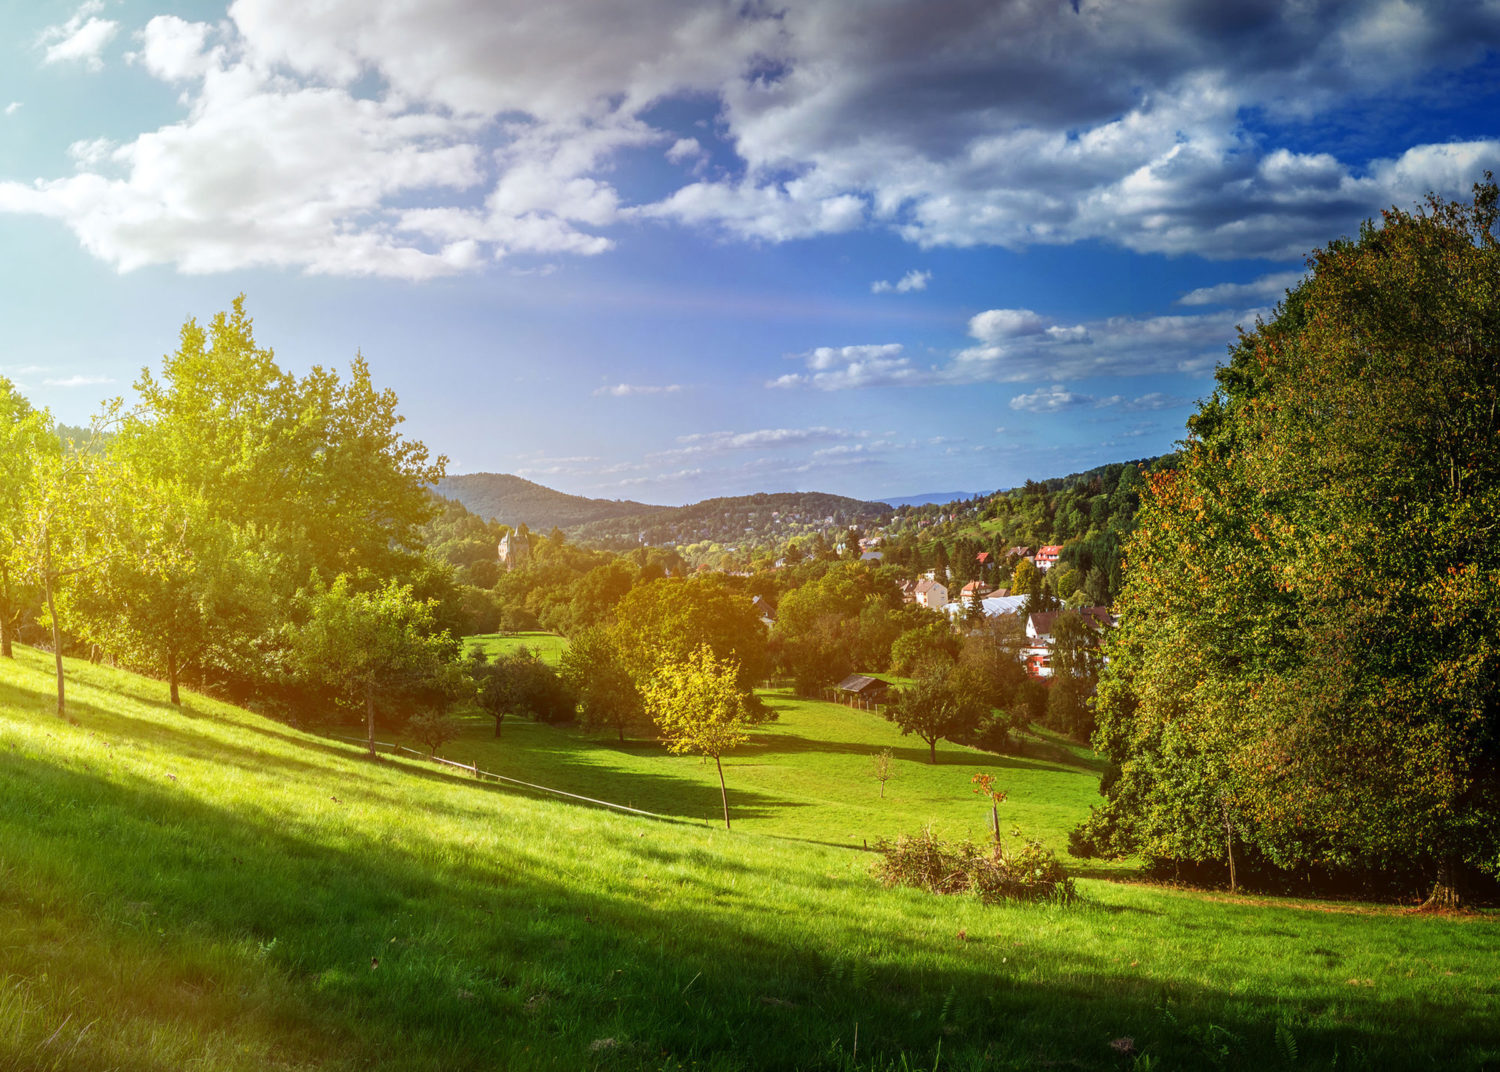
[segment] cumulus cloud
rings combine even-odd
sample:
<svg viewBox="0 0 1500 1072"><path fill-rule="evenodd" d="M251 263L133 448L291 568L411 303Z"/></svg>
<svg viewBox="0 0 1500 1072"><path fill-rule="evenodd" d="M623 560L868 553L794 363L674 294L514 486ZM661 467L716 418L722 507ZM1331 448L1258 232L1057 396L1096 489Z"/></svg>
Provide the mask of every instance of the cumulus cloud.
<svg viewBox="0 0 1500 1072"><path fill-rule="evenodd" d="M898 385L905 386L1007 382L1059 381L1089 377L1208 372L1221 359L1239 324L1253 324L1268 308L1171 316L1142 317L1118 316L1074 324L1061 324L1028 309L994 309L975 315L969 322L969 334L977 344L951 350L944 361L924 367L913 364L900 343L817 348L800 355L807 371L782 375L765 385L774 388L812 387L829 390ZM1149 408L1152 400L1175 404L1164 396L1144 396L1129 404ZM1109 403L1124 402L1116 396Z"/></svg>
<svg viewBox="0 0 1500 1072"><path fill-rule="evenodd" d="M23 105L21 101L13 101L6 105L3 111L6 116L14 115Z"/></svg>
<svg viewBox="0 0 1500 1072"><path fill-rule="evenodd" d="M932 277L932 271L912 269L905 274L901 279L894 283L883 280L872 283L871 288L872 293L906 293L925 290Z"/></svg>
<svg viewBox="0 0 1500 1072"><path fill-rule="evenodd" d="M612 9L582 0L534 4L464 0L323 0L316 4L235 0L221 25L162 15L145 24L135 62L182 94L178 121L121 140L115 156L77 176L0 184L0 210L52 216L71 228L85 248L121 269L166 262L189 272L268 266L416 278L474 269L514 253L596 255L611 248L620 221L659 219L753 241L778 242L878 226L922 247L1102 242L1141 252L1292 259L1389 203L1409 204L1430 189L1459 196L1485 167L1500 167L1500 138L1397 146L1377 160L1292 149L1280 129L1378 95L1410 97L1426 75L1478 63L1500 43L1500 9L1490 0L1275 5L1205 9L1188 18L1174 5L890 1L873 7L836 0L795 0L777 5L651 0ZM119 27L91 0L40 39L46 62L96 65ZM648 204L627 204L611 173L628 154L648 149L693 168L694 179ZM711 100L716 123L689 132L670 126L666 100Z"/></svg>
<svg viewBox="0 0 1500 1072"><path fill-rule="evenodd" d="M1285 291L1296 286L1307 274L1303 271L1288 271L1264 275L1248 283L1222 283L1189 291L1178 298L1178 304L1189 306L1238 304L1279 300Z"/></svg>
<svg viewBox="0 0 1500 1072"><path fill-rule="evenodd" d="M44 28L38 39L38 45L44 49L43 62L47 64L77 62L94 72L103 69L102 51L118 32L119 24L115 21L97 17L104 7L102 0L88 0L64 23Z"/></svg>
<svg viewBox="0 0 1500 1072"><path fill-rule="evenodd" d="M628 397L642 395L648 395L671 394L681 392L684 388L679 384L653 385L621 384L599 387L592 393L597 396Z"/></svg>
<svg viewBox="0 0 1500 1072"><path fill-rule="evenodd" d="M1069 391L1059 384L1054 384L1049 387L1039 389L1033 392L1013 397L1009 403L1010 408L1019 411L1038 413L1053 413L1094 403L1095 397Z"/></svg>

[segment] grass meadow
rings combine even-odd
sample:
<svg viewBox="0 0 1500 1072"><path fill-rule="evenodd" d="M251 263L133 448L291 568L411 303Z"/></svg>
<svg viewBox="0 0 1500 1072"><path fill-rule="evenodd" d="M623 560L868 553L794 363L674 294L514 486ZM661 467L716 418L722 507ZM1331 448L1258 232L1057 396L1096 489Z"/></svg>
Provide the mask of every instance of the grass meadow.
<svg viewBox="0 0 1500 1072"><path fill-rule="evenodd" d="M884 803L858 769L889 727L860 713L774 697L783 719L725 767L740 823L732 833L710 825L696 797L709 774L684 761L530 725L485 740L481 723L450 749L518 763L538 783L573 778L671 817L649 820L514 792L414 760L380 758L191 693L173 710L160 683L90 664L69 663L71 722L53 716L49 655L18 647L16 661L0 661L0 1070L595 1069L849 1069L1486 1068L1500 1063L1500 936L1493 914L1438 918L1372 906L1235 898L1085 877L1080 904L997 907L878 887L853 839L933 818L956 833L984 827L966 777L981 766L950 750L935 769L902 755ZM1087 797L1088 759L1055 745L1021 765L985 758L1014 796L1005 816L1055 841Z"/></svg>
<svg viewBox="0 0 1500 1072"><path fill-rule="evenodd" d="M567 640L558 634L540 631L528 632L484 634L472 635L464 638L465 651L478 646L491 659L500 654L505 654L524 646L536 653L542 662L554 668L558 667L563 652L567 647Z"/></svg>

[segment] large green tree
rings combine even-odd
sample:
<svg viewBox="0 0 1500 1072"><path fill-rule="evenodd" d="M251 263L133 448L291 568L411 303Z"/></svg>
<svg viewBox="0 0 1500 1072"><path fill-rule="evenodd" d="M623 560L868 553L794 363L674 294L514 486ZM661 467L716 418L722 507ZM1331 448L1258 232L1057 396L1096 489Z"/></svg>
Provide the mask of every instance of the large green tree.
<svg viewBox="0 0 1500 1072"><path fill-rule="evenodd" d="M362 590L342 574L330 586L322 586L300 597L301 621L287 626L291 669L306 686L325 692L339 707L364 713L370 756L376 753L375 729L378 715L383 715L393 724L403 723L416 709L438 710L463 690L458 641L436 628L436 606L415 598L410 587L393 582L373 591Z"/></svg>
<svg viewBox="0 0 1500 1072"><path fill-rule="evenodd" d="M33 499L39 477L38 466L45 459L54 458L62 452L48 411L35 409L17 390L10 380L0 376L0 657L13 658L12 644L14 632L26 607L34 601L36 594L23 588L21 577L28 572L18 558L27 516L27 503Z"/></svg>
<svg viewBox="0 0 1500 1072"><path fill-rule="evenodd" d="M1500 864L1500 526L1500 243L1496 243L1497 188L1491 179L1464 205L1432 198L1417 212L1396 211L1311 255L1311 276L1233 348L1215 393L1190 423L1193 435L1180 471L1153 473L1129 548L1121 626L1100 691L1098 745L1114 763L1105 810L1089 827L1096 836L1170 860L1226 859L1238 844L1271 866L1385 870L1418 861L1434 876L1433 903L1453 904L1464 868Z"/></svg>

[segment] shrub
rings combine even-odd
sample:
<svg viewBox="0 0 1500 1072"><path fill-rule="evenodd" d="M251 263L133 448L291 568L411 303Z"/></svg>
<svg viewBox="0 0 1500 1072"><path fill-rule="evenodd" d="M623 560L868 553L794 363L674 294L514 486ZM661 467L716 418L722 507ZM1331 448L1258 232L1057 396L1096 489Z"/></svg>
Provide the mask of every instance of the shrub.
<svg viewBox="0 0 1500 1072"><path fill-rule="evenodd" d="M875 848L883 856L875 872L885 886L912 886L937 894L972 893L985 905L1007 900L1071 902L1077 898L1073 882L1052 851L1034 840L1024 840L1019 850L1007 853L1002 846L980 848L967 840L953 845L936 838L928 826L917 834L899 836L895 842L880 841Z"/></svg>

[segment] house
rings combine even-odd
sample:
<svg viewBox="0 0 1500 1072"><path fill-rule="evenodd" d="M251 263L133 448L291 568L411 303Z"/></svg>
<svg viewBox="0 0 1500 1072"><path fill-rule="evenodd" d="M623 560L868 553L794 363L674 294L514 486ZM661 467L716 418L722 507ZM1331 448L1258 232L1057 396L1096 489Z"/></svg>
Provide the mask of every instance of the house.
<svg viewBox="0 0 1500 1072"><path fill-rule="evenodd" d="M918 582L914 580L902 580L899 584L899 588L904 603L911 603L915 601L915 587Z"/></svg>
<svg viewBox="0 0 1500 1072"><path fill-rule="evenodd" d="M991 560L991 553L987 551L981 551L976 554L976 562L982 567L988 564Z"/></svg>
<svg viewBox="0 0 1500 1072"><path fill-rule="evenodd" d="M1006 553L1007 558L1012 559L1018 559L1025 558L1029 560L1033 557L1029 546L1015 546L1008 549Z"/></svg>
<svg viewBox="0 0 1500 1072"><path fill-rule="evenodd" d="M835 698L840 701L863 706L885 703L889 696L890 687L886 682L864 675L852 674L834 686Z"/></svg>
<svg viewBox="0 0 1500 1072"><path fill-rule="evenodd" d="M757 595L752 598L752 605L763 624L769 629L775 624L776 618L775 608L762 596Z"/></svg>
<svg viewBox="0 0 1500 1072"><path fill-rule="evenodd" d="M1063 548L1059 545L1046 545L1039 548L1035 556L1035 565L1044 572L1056 565Z"/></svg>
<svg viewBox="0 0 1500 1072"><path fill-rule="evenodd" d="M1058 618L1069 611L1037 612L1028 616L1026 627L1027 646L1022 650L1028 674L1035 678L1044 679L1050 677L1052 673L1050 662L1053 629ZM1099 632L1114 626L1116 620L1106 607L1085 607L1077 611L1089 625Z"/></svg>
<svg viewBox="0 0 1500 1072"><path fill-rule="evenodd" d="M948 603L948 592L946 586L934 579L924 578L916 582L914 589L914 599L917 604L932 609L939 609Z"/></svg>
<svg viewBox="0 0 1500 1072"><path fill-rule="evenodd" d="M960 602L967 604L977 602L990 593L990 588L981 581L976 580L967 583L962 588L960 594Z"/></svg>

